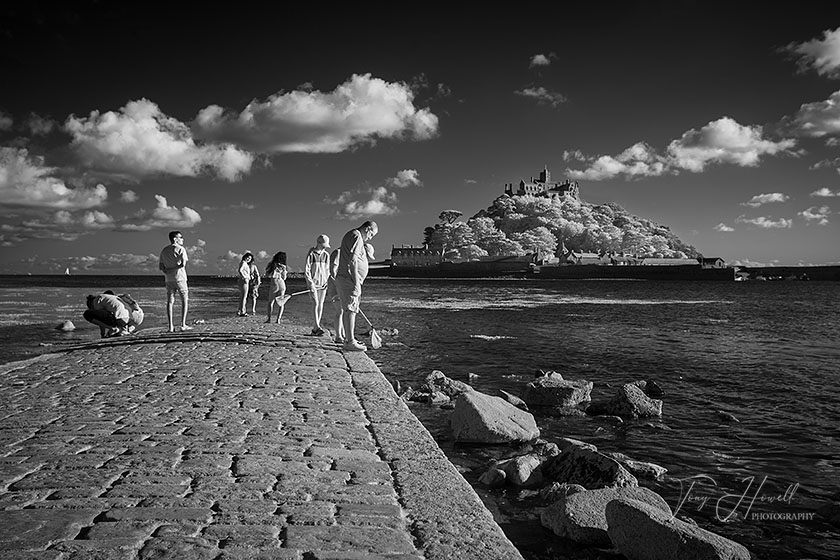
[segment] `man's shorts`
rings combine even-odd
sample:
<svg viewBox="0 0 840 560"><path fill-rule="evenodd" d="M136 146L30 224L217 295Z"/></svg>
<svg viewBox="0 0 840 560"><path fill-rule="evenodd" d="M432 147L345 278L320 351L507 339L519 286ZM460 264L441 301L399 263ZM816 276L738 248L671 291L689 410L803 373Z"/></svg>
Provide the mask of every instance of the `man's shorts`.
<svg viewBox="0 0 840 560"><path fill-rule="evenodd" d="M354 286L352 282L337 277L335 283L342 309L354 313L359 313L360 292L357 296L353 294Z"/></svg>
<svg viewBox="0 0 840 560"><path fill-rule="evenodd" d="M167 296L173 296L177 293L184 297L188 296L188 288L186 280L179 280L177 281L166 281Z"/></svg>

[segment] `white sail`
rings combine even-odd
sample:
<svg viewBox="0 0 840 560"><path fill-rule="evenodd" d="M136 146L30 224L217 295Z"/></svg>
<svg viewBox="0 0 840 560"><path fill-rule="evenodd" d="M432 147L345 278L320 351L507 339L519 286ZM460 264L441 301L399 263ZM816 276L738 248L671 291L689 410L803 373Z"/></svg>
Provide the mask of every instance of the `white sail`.
<svg viewBox="0 0 840 560"><path fill-rule="evenodd" d="M66 275L70 275L70 270L68 266L65 270L64 274Z"/></svg>

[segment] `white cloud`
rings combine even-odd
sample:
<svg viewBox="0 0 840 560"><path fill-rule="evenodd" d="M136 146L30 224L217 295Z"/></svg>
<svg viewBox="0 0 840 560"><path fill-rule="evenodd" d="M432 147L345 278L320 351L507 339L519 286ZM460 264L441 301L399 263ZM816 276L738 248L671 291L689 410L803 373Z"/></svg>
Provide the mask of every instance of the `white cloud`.
<svg viewBox="0 0 840 560"><path fill-rule="evenodd" d="M389 186L396 188L405 188L413 186L422 186L423 184L419 177L418 171L411 169L406 169L399 171L395 177L387 179L386 182Z"/></svg>
<svg viewBox="0 0 840 560"><path fill-rule="evenodd" d="M840 28L833 30L824 30L822 39L814 39L801 43L791 43L782 49L798 57L797 63L801 71L815 70L819 75L834 78L840 77Z"/></svg>
<svg viewBox="0 0 840 560"><path fill-rule="evenodd" d="M562 94L558 92L552 92L543 87L532 88L532 87L514 91L515 94L525 97L531 98L536 100L538 104L546 104L555 108L567 101L567 98Z"/></svg>
<svg viewBox="0 0 840 560"><path fill-rule="evenodd" d="M828 100L802 104L796 113L781 120L779 126L785 133L801 137L820 138L840 135L840 90L830 94Z"/></svg>
<svg viewBox="0 0 840 560"><path fill-rule="evenodd" d="M784 139L778 142L762 139L763 129L759 126L743 126L728 117L723 117L706 125L699 130L689 130L679 139L671 142L668 147L669 156L675 167L694 172L701 172L709 163L729 163L741 166L756 166L763 155L773 155L786 152L795 146L794 140Z"/></svg>
<svg viewBox="0 0 840 560"><path fill-rule="evenodd" d="M742 126L731 118L723 117L706 125L699 130L692 129L684 133L681 138L671 141L664 155L659 154L645 142L638 142L616 156L605 155L596 157L588 157L578 150L563 152L564 160L579 160L589 165L583 170L566 169L567 176L575 179L602 180L622 175L629 178L640 177L653 177L668 174L677 174L682 171L701 172L711 163L729 163L741 166L754 166L758 164L762 156L789 152L795 145L795 141L786 139L776 142L764 139L761 126Z"/></svg>
<svg viewBox="0 0 840 560"><path fill-rule="evenodd" d="M743 206L758 207L764 204L779 202L786 202L790 197L782 193L763 193L758 195L753 196L749 201L742 203Z"/></svg>
<svg viewBox="0 0 840 560"><path fill-rule="evenodd" d="M810 193L810 196L815 197L840 197L840 190L836 191L833 191L826 187L822 187L817 190Z"/></svg>
<svg viewBox="0 0 840 560"><path fill-rule="evenodd" d="M747 218L743 215L741 215L734 221L741 223L751 224L765 229L782 228L791 228L793 223L791 219L787 219L781 218L777 220L765 217Z"/></svg>
<svg viewBox="0 0 840 560"><path fill-rule="evenodd" d="M94 110L87 118L68 117L64 128L73 137L71 145L86 165L95 169L123 174L136 178L163 174L192 177L208 172L228 181L235 181L250 171L254 156L233 146L216 144L196 145L188 127L176 119L163 114L155 103L145 99L129 102L117 112L110 111L103 113Z"/></svg>
<svg viewBox="0 0 840 560"><path fill-rule="evenodd" d="M42 208L85 209L103 205L107 198L107 190L103 185L87 188L69 188L63 180L55 176L56 169L45 165L42 157L30 157L27 149L19 148L0 147L0 204Z"/></svg>
<svg viewBox="0 0 840 560"><path fill-rule="evenodd" d="M366 75L355 75L331 92L300 90L272 95L265 101L253 101L239 114L233 114L214 104L200 111L193 123L193 129L197 137L215 141L229 142L259 153L338 153L362 145L372 145L379 139L411 139L424 140L434 137L438 130L438 117L428 109L418 109L413 105L414 94L409 86L403 83L391 83Z"/></svg>
<svg viewBox="0 0 840 560"><path fill-rule="evenodd" d="M49 134L57 127L57 123L53 120L47 117L43 117L34 113L31 113L26 122L26 127L32 135L39 136L44 136Z"/></svg>
<svg viewBox="0 0 840 560"><path fill-rule="evenodd" d="M349 191L344 192L336 199L326 201L329 203L341 206L336 213L339 218L354 220L383 215L393 215L399 212L397 205L397 196L384 187L376 187L363 192L358 192L353 193Z"/></svg>
<svg viewBox="0 0 840 560"><path fill-rule="evenodd" d="M818 225L827 225L829 222L828 217L831 213L828 206L815 207L810 207L805 210L798 213L798 215L804 218L809 224L816 220Z"/></svg>
<svg viewBox="0 0 840 560"><path fill-rule="evenodd" d="M720 223L714 227L715 232L716 231L723 232L731 232L735 229L722 223Z"/></svg>
<svg viewBox="0 0 840 560"><path fill-rule="evenodd" d="M121 191L120 199L122 202L129 203L136 202L139 198L137 194L132 190L127 190L122 192Z"/></svg>
<svg viewBox="0 0 840 560"><path fill-rule="evenodd" d="M529 64L529 68L532 68L542 66L548 66L551 64L551 60L557 58L555 53L552 52L547 55L543 54L537 54L532 56Z"/></svg>
<svg viewBox="0 0 840 560"><path fill-rule="evenodd" d="M12 129L14 122L12 116L5 112L0 109L0 131L8 131Z"/></svg>
<svg viewBox="0 0 840 560"><path fill-rule="evenodd" d="M173 206L169 206L167 199L163 196L156 194L157 206L152 212L150 217L147 218L145 212L141 211L136 220L121 224L118 229L129 231L146 231L157 228L176 229L185 229L190 228L201 222L202 219L199 213L193 209L188 207L178 208Z"/></svg>

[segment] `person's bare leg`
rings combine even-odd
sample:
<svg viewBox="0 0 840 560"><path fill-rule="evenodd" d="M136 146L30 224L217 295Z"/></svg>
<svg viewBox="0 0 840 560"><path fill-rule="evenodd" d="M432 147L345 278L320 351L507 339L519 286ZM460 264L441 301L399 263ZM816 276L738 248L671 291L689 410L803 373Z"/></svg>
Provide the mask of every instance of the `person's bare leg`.
<svg viewBox="0 0 840 560"><path fill-rule="evenodd" d="M174 311L175 294L171 293L167 295L167 310L168 328L169 332L174 332L174 323L173 319Z"/></svg>
<svg viewBox="0 0 840 560"><path fill-rule="evenodd" d="M181 294L182 313L181 314L181 326L182 328L187 326L186 320L187 322L188 305L189 299L187 294Z"/></svg>
<svg viewBox="0 0 840 560"><path fill-rule="evenodd" d="M267 316L266 323L270 323L271 321L276 300L276 298L270 298L267 304L268 312Z"/></svg>
<svg viewBox="0 0 840 560"><path fill-rule="evenodd" d="M355 341L355 321L357 313L344 310L343 313L343 319L345 334L345 342L350 342Z"/></svg>

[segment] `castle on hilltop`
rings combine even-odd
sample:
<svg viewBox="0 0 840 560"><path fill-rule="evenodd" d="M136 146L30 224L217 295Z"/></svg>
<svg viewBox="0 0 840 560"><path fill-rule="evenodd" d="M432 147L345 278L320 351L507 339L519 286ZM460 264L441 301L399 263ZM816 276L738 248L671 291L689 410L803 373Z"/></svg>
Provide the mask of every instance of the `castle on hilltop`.
<svg viewBox="0 0 840 560"><path fill-rule="evenodd" d="M504 192L507 196L522 195L529 195L548 198L556 198L569 197L579 200L579 186L578 182L567 179L562 182L552 182L550 173L546 165L537 179L531 177L530 182L520 180L518 190L514 192L512 183L506 184Z"/></svg>

